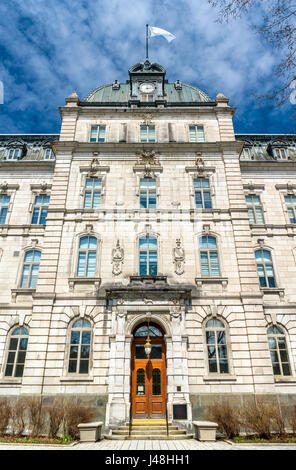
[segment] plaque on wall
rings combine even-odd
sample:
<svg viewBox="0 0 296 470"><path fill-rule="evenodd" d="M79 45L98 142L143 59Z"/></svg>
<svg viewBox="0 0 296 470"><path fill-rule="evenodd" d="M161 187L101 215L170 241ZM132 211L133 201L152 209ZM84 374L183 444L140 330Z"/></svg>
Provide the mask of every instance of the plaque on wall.
<svg viewBox="0 0 296 470"><path fill-rule="evenodd" d="M187 405L185 404L181 404L177 405L173 405L173 419L181 419L186 420L187 418Z"/></svg>

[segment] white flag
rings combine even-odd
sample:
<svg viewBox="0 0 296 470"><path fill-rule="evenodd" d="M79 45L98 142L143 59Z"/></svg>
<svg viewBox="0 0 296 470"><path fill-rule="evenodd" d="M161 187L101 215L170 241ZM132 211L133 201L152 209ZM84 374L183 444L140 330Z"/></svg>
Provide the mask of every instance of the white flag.
<svg viewBox="0 0 296 470"><path fill-rule="evenodd" d="M173 35L173 34L163 29L156 27L151 27L149 26L150 37L161 35L165 37L166 38L169 43L177 37Z"/></svg>

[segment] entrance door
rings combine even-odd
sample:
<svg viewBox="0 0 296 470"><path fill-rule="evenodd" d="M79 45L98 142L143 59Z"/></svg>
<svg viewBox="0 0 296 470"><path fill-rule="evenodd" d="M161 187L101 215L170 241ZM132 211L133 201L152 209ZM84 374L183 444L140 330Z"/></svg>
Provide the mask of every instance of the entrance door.
<svg viewBox="0 0 296 470"><path fill-rule="evenodd" d="M165 418L166 394L166 367L165 344L162 332L159 327L153 324L149 324L149 335L152 348L149 360L146 355L144 346L146 342L148 334L148 325L143 323L134 333L134 340L132 344L132 381L131 385L132 415L135 418Z"/></svg>

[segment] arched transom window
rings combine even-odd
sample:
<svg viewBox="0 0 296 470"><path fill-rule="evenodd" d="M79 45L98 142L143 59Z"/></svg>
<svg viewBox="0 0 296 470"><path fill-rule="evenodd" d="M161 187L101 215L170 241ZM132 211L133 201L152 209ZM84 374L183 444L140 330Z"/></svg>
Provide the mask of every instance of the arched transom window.
<svg viewBox="0 0 296 470"><path fill-rule="evenodd" d="M283 329L276 325L273 325L267 329L268 341L271 357L273 368L274 375L278 375L287 376L291 375L291 371L285 333Z"/></svg>
<svg viewBox="0 0 296 470"><path fill-rule="evenodd" d="M73 324L71 330L69 359L68 372L76 374L89 374L90 353L92 330L92 325L88 320L84 319L77 319Z"/></svg>
<svg viewBox="0 0 296 470"><path fill-rule="evenodd" d="M5 371L5 377L22 377L23 373L26 355L27 346L29 333L26 327L16 327L12 332L9 339L8 352Z"/></svg>
<svg viewBox="0 0 296 470"><path fill-rule="evenodd" d="M227 347L226 332L224 324L219 320L214 318L207 321L205 328L206 336L206 340L208 360L209 373L216 373L220 374L225 373L229 373L228 354Z"/></svg>
<svg viewBox="0 0 296 470"><path fill-rule="evenodd" d="M199 241L199 247L201 268L201 272L202 276L215 277L220 276L220 271L217 246L216 237L207 235L201 237Z"/></svg>
<svg viewBox="0 0 296 470"><path fill-rule="evenodd" d="M38 276L41 253L39 250L31 250L26 252L24 260L22 274L20 288L36 288Z"/></svg>
<svg viewBox="0 0 296 470"><path fill-rule="evenodd" d="M272 288L276 287L274 272L272 260L270 251L263 249L259 249L255 251L255 255L257 266L258 275L259 277L260 287L267 287Z"/></svg>

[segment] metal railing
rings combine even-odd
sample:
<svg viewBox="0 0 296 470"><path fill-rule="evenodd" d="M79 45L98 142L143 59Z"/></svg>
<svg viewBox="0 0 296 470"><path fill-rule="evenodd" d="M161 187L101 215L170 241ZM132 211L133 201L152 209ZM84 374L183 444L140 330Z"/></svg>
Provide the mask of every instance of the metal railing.
<svg viewBox="0 0 296 470"><path fill-rule="evenodd" d="M167 403L167 399L165 400L165 404L166 420L166 424L167 436L169 436L169 431L168 418Z"/></svg>
<svg viewBox="0 0 296 470"><path fill-rule="evenodd" d="M132 411L131 413L132 408L132 404L130 402L129 413L129 434L128 432L129 437L131 436L132 422Z"/></svg>

